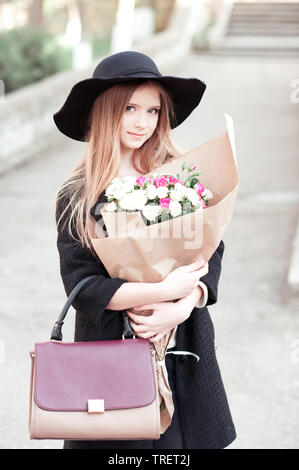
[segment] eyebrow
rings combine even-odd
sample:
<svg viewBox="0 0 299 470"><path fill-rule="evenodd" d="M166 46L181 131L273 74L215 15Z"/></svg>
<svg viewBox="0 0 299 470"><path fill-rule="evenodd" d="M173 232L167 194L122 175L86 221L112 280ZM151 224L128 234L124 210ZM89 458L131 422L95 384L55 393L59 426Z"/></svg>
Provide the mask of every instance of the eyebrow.
<svg viewBox="0 0 299 470"><path fill-rule="evenodd" d="M154 105L150 107L149 108L149 109L154 108L160 108L160 105ZM128 105L132 105L137 107L141 106L140 105L133 103L129 102L131 103L128 103Z"/></svg>

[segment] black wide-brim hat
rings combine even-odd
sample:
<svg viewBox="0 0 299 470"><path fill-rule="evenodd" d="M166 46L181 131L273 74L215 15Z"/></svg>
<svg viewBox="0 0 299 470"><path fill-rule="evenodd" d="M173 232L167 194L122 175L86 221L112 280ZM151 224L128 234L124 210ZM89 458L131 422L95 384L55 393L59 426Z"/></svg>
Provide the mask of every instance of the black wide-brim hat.
<svg viewBox="0 0 299 470"><path fill-rule="evenodd" d="M171 129L179 126L191 113L199 104L207 85L199 79L195 78L186 78L171 76L162 76L153 60L148 56L142 53L135 51L123 51L106 57L97 65L93 73L92 78L85 79L80 81L73 86L65 102L58 112L53 115L54 122L59 130L67 136L75 140L84 142L88 124L88 117L95 99L103 92L107 89L119 83L137 79L152 79L162 84L172 99L176 118L174 120L169 116Z"/></svg>

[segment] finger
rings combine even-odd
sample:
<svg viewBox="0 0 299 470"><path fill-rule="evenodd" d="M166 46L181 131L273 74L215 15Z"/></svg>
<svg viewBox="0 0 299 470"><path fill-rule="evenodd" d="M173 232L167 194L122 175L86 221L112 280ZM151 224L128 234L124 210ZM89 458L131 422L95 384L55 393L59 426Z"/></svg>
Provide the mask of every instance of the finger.
<svg viewBox="0 0 299 470"><path fill-rule="evenodd" d="M156 333L152 331L150 331L146 332L138 333L138 337L145 339L150 339L148 338L154 337L152 336L156 334Z"/></svg>
<svg viewBox="0 0 299 470"><path fill-rule="evenodd" d="M145 305L141 305L133 308L136 310L142 310L153 309L155 308L155 304L147 304Z"/></svg>
<svg viewBox="0 0 299 470"><path fill-rule="evenodd" d="M152 331L148 331L143 333L142 334L144 339L149 339L153 337L153 336L157 334L157 332Z"/></svg>
<svg viewBox="0 0 299 470"><path fill-rule="evenodd" d="M141 324L145 325L149 325L150 323L150 317L138 315L139 314L135 314L129 311L127 311L128 316L137 324L139 325Z"/></svg>
<svg viewBox="0 0 299 470"><path fill-rule="evenodd" d="M198 271L208 269L209 265L210 264L206 263L198 269Z"/></svg>
<svg viewBox="0 0 299 470"><path fill-rule="evenodd" d="M149 340L151 343L155 343L161 340L165 334L164 333L160 333L150 338Z"/></svg>
<svg viewBox="0 0 299 470"><path fill-rule="evenodd" d="M138 324L136 323L131 320L129 323L133 330L137 333L143 333L148 331L148 327L144 326L146 325Z"/></svg>
<svg viewBox="0 0 299 470"><path fill-rule="evenodd" d="M194 277L198 279L199 278L207 274L209 270L208 267L208 266L205 267L200 269L194 272Z"/></svg>
<svg viewBox="0 0 299 470"><path fill-rule="evenodd" d="M138 331L139 333L139 329L141 325L136 324L136 323L131 320L129 322L130 327L137 333Z"/></svg>
<svg viewBox="0 0 299 470"><path fill-rule="evenodd" d="M156 332L158 331L153 331L153 329L144 325L137 325L133 323L133 324L132 328L135 334L139 337L147 339L148 338L158 333Z"/></svg>
<svg viewBox="0 0 299 470"><path fill-rule="evenodd" d="M129 322L131 326L132 324L134 328L139 327L143 324L142 323L141 319L137 318L136 319L136 315L132 314L131 312L127 312L128 318L129 316ZM142 317L139 315L138 314L137 317ZM133 317L134 315L134 319Z"/></svg>
<svg viewBox="0 0 299 470"><path fill-rule="evenodd" d="M188 265L182 266L183 270L187 272L191 272L197 270L201 268L205 265L206 261L207 260L201 259L200 259Z"/></svg>
<svg viewBox="0 0 299 470"><path fill-rule="evenodd" d="M200 278L201 277L205 275L209 272L209 267L208 265L206 266L200 270L199 269L200 274Z"/></svg>

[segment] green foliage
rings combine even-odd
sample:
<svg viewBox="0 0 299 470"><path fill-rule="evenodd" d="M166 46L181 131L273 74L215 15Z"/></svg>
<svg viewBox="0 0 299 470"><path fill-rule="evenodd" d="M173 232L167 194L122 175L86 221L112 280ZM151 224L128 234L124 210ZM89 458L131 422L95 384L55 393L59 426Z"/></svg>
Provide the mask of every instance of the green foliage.
<svg viewBox="0 0 299 470"><path fill-rule="evenodd" d="M65 69L71 68L72 62L72 53L71 49L59 45L57 39L50 34L40 29L26 26L26 27L11 29L0 34L0 78L4 81L5 87L5 93L7 93L40 80L48 76Z"/></svg>
<svg viewBox="0 0 299 470"><path fill-rule="evenodd" d="M102 55L109 54L111 41L111 37L110 36L102 37L94 36L91 40L92 47L92 51L93 59L96 59L102 56Z"/></svg>

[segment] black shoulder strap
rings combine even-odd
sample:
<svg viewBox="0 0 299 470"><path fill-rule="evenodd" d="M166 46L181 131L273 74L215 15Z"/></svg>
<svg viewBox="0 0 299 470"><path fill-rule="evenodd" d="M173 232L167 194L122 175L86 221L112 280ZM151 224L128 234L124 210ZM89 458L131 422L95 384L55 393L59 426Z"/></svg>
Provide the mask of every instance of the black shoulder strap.
<svg viewBox="0 0 299 470"><path fill-rule="evenodd" d="M84 286L92 280L97 278L99 275L91 275L81 280L74 288L68 298L60 314L58 319L55 323L52 330L51 336L51 340L62 341L63 336L62 333L62 327L64 323L64 320L71 305L75 298ZM130 337L130 338L134 336L134 332L131 328L129 324L129 319L125 309L121 311L123 322L123 337L127 338Z"/></svg>

